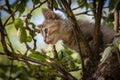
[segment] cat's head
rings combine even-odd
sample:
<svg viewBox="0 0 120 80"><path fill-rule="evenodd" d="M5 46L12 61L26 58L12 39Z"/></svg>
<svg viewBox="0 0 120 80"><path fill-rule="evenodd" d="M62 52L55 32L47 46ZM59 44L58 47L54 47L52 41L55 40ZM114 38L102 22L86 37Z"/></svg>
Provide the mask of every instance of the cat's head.
<svg viewBox="0 0 120 80"><path fill-rule="evenodd" d="M59 39L60 41L60 32L59 34L60 29L59 31L60 25L60 21L62 20L61 16L55 13L51 10L46 8L45 7L42 11L43 14L45 19L42 24L41 23L38 27L40 28L40 32L42 33L44 40L45 43L49 44L53 44L54 46L55 42L56 44Z"/></svg>

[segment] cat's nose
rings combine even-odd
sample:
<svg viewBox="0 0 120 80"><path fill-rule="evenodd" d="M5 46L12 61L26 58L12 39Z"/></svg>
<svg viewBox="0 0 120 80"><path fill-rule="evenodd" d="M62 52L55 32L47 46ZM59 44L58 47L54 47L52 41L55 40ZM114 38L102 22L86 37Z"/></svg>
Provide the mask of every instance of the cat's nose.
<svg viewBox="0 0 120 80"><path fill-rule="evenodd" d="M46 42L46 39L44 39L44 42Z"/></svg>
<svg viewBox="0 0 120 80"><path fill-rule="evenodd" d="M45 38L44 41L44 42L48 44L48 42Z"/></svg>
<svg viewBox="0 0 120 80"><path fill-rule="evenodd" d="M44 39L44 42L48 44L52 43L52 39Z"/></svg>

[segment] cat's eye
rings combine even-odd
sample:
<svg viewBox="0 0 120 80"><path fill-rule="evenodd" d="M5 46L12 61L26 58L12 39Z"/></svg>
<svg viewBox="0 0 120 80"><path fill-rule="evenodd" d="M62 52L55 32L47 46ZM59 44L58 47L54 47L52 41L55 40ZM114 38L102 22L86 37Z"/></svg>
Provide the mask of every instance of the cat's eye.
<svg viewBox="0 0 120 80"><path fill-rule="evenodd" d="M42 34L45 38L47 36L48 32L48 28L44 28L43 30L42 28Z"/></svg>
<svg viewBox="0 0 120 80"><path fill-rule="evenodd" d="M44 31L46 32L44 33L48 33L48 29L46 27Z"/></svg>

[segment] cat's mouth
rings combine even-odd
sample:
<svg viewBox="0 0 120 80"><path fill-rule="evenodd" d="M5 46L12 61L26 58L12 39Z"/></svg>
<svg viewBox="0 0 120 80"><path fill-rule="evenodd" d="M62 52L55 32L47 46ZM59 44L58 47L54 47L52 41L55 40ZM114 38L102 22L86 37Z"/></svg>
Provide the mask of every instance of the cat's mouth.
<svg viewBox="0 0 120 80"><path fill-rule="evenodd" d="M45 41L44 39L45 43L50 44L52 44L53 40L54 39L45 39Z"/></svg>

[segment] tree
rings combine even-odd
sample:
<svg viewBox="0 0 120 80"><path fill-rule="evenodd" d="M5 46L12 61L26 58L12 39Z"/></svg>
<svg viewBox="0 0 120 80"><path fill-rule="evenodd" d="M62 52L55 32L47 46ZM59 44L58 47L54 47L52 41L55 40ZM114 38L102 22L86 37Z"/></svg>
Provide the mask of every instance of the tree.
<svg viewBox="0 0 120 80"><path fill-rule="evenodd" d="M31 79L35 80L39 79L52 80L60 79L71 80L75 80L79 79L71 72L75 72L76 75L78 70L79 71L83 74L79 74L80 78L80 76L82 80L119 80L120 72L120 64L119 43L120 38L116 38L116 40L109 46L104 50L102 60L99 55L99 44L100 46L99 40L101 40L100 33L101 19L113 26L113 21L115 21L114 24L114 29L118 34L115 35L119 37L119 14L120 6L119 8L120 1L118 0L90 0L92 1L86 0L31 0L33 1L25 0L17 0L12 2L11 4L10 0L1 1L3 0L0 1L1 15L4 12L8 14L4 20L2 16L0 16L0 28L1 48L0 55L7 56L8 61L5 62L10 62L10 64L5 64L5 65L1 62L0 66L0 70L2 70L0 73L1 74L0 78L4 80L4 79L13 80L19 78L17 79L27 80ZM65 48L57 52L56 48L57 47L53 46L52 54L53 52L54 57L50 58L52 57L46 55L47 52L43 50L39 51L37 49L37 44L36 46L37 39L35 38L39 31L35 26L35 25L31 20L34 15L33 14L35 10L41 9L44 4L46 4L47 5L49 9L54 10L52 9L58 10L64 13L71 22L72 23L76 38L76 42L82 42L77 44L80 49L80 45L83 44L83 49L85 49L86 53L89 54L89 58L91 63L88 64L88 69L85 69L83 63L83 57L80 55L81 63L79 59L75 59L70 55L75 54L70 50L66 48ZM81 14L92 16L95 22L94 39L94 50L93 54L89 48L88 44L85 40L81 30L79 28L76 20L76 16L81 15L83 15ZM13 27L18 34L18 38L21 44L23 44L26 49L25 51L21 51L15 48L16 47L12 44L15 43L11 41L11 37L9 34L10 29L9 31L8 25L9 26ZM79 9L83 9L83 8L87 11L75 14L74 15L73 11ZM27 3L28 5L30 1L32 3L32 7L27 13ZM78 7L72 8L71 7L71 6L75 1L78 5ZM107 16L107 10L111 13ZM32 47L28 44L30 43L34 45ZM77 66L76 64L82 65L82 67ZM20 17L24 18L24 20L23 21ZM15 61L18 61L16 65ZM78 53L81 55L80 52ZM102 61L101 63L100 58Z"/></svg>

